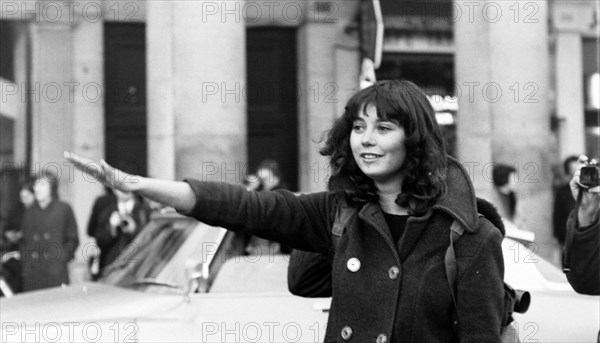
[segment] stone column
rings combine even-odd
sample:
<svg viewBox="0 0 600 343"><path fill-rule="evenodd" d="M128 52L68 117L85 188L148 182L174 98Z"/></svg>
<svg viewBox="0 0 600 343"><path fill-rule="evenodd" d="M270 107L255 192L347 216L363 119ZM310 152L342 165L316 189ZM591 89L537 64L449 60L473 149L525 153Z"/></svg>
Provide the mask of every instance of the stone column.
<svg viewBox="0 0 600 343"><path fill-rule="evenodd" d="M556 109L557 115L560 121L559 128L559 135L560 141L559 150L559 154L561 161L568 156L573 154L578 155L585 152L584 117L583 71L582 38L580 34L575 32L558 32L556 38Z"/></svg>
<svg viewBox="0 0 600 343"><path fill-rule="evenodd" d="M72 145L73 129L73 115L70 95L73 84L72 61L73 53L71 27L69 23L52 23L31 23L31 51L32 57L31 84L23 91L30 94L31 98L32 126L32 167L33 171L49 170L60 175L60 194L66 199L70 199L71 191L69 185L68 171L63 166L63 151Z"/></svg>
<svg viewBox="0 0 600 343"><path fill-rule="evenodd" d="M320 142L323 132L330 128L336 116L337 105L340 101L339 84L335 77L335 52L334 48L337 26L327 23L308 22L298 29L298 73L299 87L302 91L302 95L299 101L299 159L300 177L299 188L306 192L321 191L326 189L326 182L330 172L328 159L319 154ZM352 69L355 66L347 66Z"/></svg>
<svg viewBox="0 0 600 343"><path fill-rule="evenodd" d="M505 163L514 166L517 171L516 189L518 199L516 224L522 229L535 232L540 254L549 258L552 254L552 208L551 167L556 160L556 140L550 129L551 105L549 79L550 74L548 36L547 3L540 1L525 3L518 2L468 1L456 1L453 7L463 15L456 15L456 72L458 85L462 91L458 116L458 153L463 162L479 163L472 171L476 189L479 196L486 197L491 190L491 163Z"/></svg>
<svg viewBox="0 0 600 343"><path fill-rule="evenodd" d="M189 177L219 181L240 182L246 165L246 100L243 93L246 80L245 27L244 20L240 16L222 13L224 4L206 1L182 2L153 1L147 4L147 16L148 136L148 163L150 176L174 179ZM227 7L235 9L239 1L226 1Z"/></svg>
<svg viewBox="0 0 600 343"><path fill-rule="evenodd" d="M27 77L27 44L29 33L27 25L20 22L18 25L14 25L14 60L15 84L22 90L26 83ZM17 114L14 127L14 161L16 165L25 165L27 153L26 150L26 102L23 96L22 92L18 92L12 100L17 104L16 110ZM8 101L12 101L9 96Z"/></svg>
<svg viewBox="0 0 600 343"><path fill-rule="evenodd" d="M106 95L104 81L103 21L93 22L80 20L78 24L73 26L72 36L73 40L72 71L74 81L77 85L72 106L73 116L72 124L74 128L72 139L72 150L95 160L105 158L105 145L104 100ZM87 226L93 203L98 196L104 193L104 187L98 182L84 175L80 171L76 171L71 187L70 200L76 214L80 232L80 249L76 259L81 263L72 265L71 282L78 276L83 279L87 279L87 262L94 252L95 247L87 235Z"/></svg>
<svg viewBox="0 0 600 343"><path fill-rule="evenodd" d="M585 137L584 104L583 53L582 40L584 36L593 36L597 34L597 20L594 16L597 4L587 1L561 1L553 1L552 14L553 33L555 31L555 62L556 114L559 119L559 156L561 161L568 156L573 154L578 155L586 151Z"/></svg>
<svg viewBox="0 0 600 343"><path fill-rule="evenodd" d="M493 188L489 180L484 178L482 171L483 166L492 160L492 112L490 103L482 100L480 94L468 90L476 85L490 84L489 62L490 56L489 43L490 37L488 25L480 15L469 16L468 9L461 1L455 1L454 6L456 52L455 57L456 88L459 104L459 110L457 114L457 155L467 170L474 184L476 194L481 197L490 198ZM480 7L482 2L477 2Z"/></svg>

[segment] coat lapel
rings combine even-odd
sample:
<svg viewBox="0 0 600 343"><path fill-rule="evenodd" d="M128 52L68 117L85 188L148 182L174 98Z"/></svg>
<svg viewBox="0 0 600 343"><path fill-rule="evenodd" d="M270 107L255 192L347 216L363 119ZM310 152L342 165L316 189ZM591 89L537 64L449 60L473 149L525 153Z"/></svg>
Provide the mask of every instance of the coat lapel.
<svg viewBox="0 0 600 343"><path fill-rule="evenodd" d="M360 219L375 229L382 237L386 242L392 251L396 259L400 261L397 249L392 237L390 230L384 217L380 207L373 203L366 203L363 207L358 214L359 219Z"/></svg>
<svg viewBox="0 0 600 343"><path fill-rule="evenodd" d="M431 210L427 214L421 217L409 217L403 235L402 235L398 244L398 249L400 260L403 262L414 248L419 238L422 236L426 229L428 220L431 216Z"/></svg>

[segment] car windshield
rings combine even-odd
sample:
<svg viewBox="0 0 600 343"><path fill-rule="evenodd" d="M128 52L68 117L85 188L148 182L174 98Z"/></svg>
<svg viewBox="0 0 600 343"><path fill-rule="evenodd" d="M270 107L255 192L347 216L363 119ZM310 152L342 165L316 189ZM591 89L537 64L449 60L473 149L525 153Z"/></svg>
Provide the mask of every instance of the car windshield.
<svg viewBox="0 0 600 343"><path fill-rule="evenodd" d="M172 278L161 280L167 270L167 266L171 267L174 255L179 251L194 230L196 222L190 219L182 218L159 218L149 222L148 224L136 238L119 256L114 263L107 267L105 274L101 281L108 284L130 288L137 288L151 280L159 283L163 282L169 285L177 285L183 289L184 283L176 282ZM185 268L176 264L174 267ZM184 274L183 270L178 274Z"/></svg>

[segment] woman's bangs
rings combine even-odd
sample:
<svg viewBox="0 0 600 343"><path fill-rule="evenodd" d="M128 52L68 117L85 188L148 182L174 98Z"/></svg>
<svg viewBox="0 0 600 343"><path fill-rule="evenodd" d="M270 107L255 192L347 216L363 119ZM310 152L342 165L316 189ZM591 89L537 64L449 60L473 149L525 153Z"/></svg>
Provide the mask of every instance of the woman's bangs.
<svg viewBox="0 0 600 343"><path fill-rule="evenodd" d="M406 124L407 125L409 116L407 112L401 105L398 101L390 96L379 94L375 101L378 118L382 120L391 121L395 121L406 129L407 129Z"/></svg>
<svg viewBox="0 0 600 343"><path fill-rule="evenodd" d="M348 114L348 120L353 121L357 119L362 113L365 113L368 106L373 104L376 108L378 119L389 121L397 121L400 125L405 126L407 123L409 115L398 100L398 95L391 94L391 90L387 89L381 89L381 87L373 86L362 90L355 94L349 101L346 110Z"/></svg>

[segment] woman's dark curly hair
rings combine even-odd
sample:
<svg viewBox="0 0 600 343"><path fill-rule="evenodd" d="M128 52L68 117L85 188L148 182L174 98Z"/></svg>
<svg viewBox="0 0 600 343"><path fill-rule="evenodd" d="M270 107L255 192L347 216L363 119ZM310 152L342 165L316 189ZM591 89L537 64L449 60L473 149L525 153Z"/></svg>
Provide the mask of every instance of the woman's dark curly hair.
<svg viewBox="0 0 600 343"><path fill-rule="evenodd" d="M435 113L425 93L412 82L403 80L380 81L369 87L359 91L351 97L346 106L344 114L336 120L332 129L327 132L326 143L319 153L330 158L332 177L335 182L346 186L346 198L349 203L361 204L378 199L377 190L373 180L366 176L359 168L353 157L350 145L350 137L354 121L370 105L375 106L379 119L397 121L404 129L406 137L405 141L406 157L400 172L404 174L402 192L396 199L396 203L409 209L410 215L422 215L440 198L446 195L446 173L447 161L445 143L435 117Z"/></svg>

